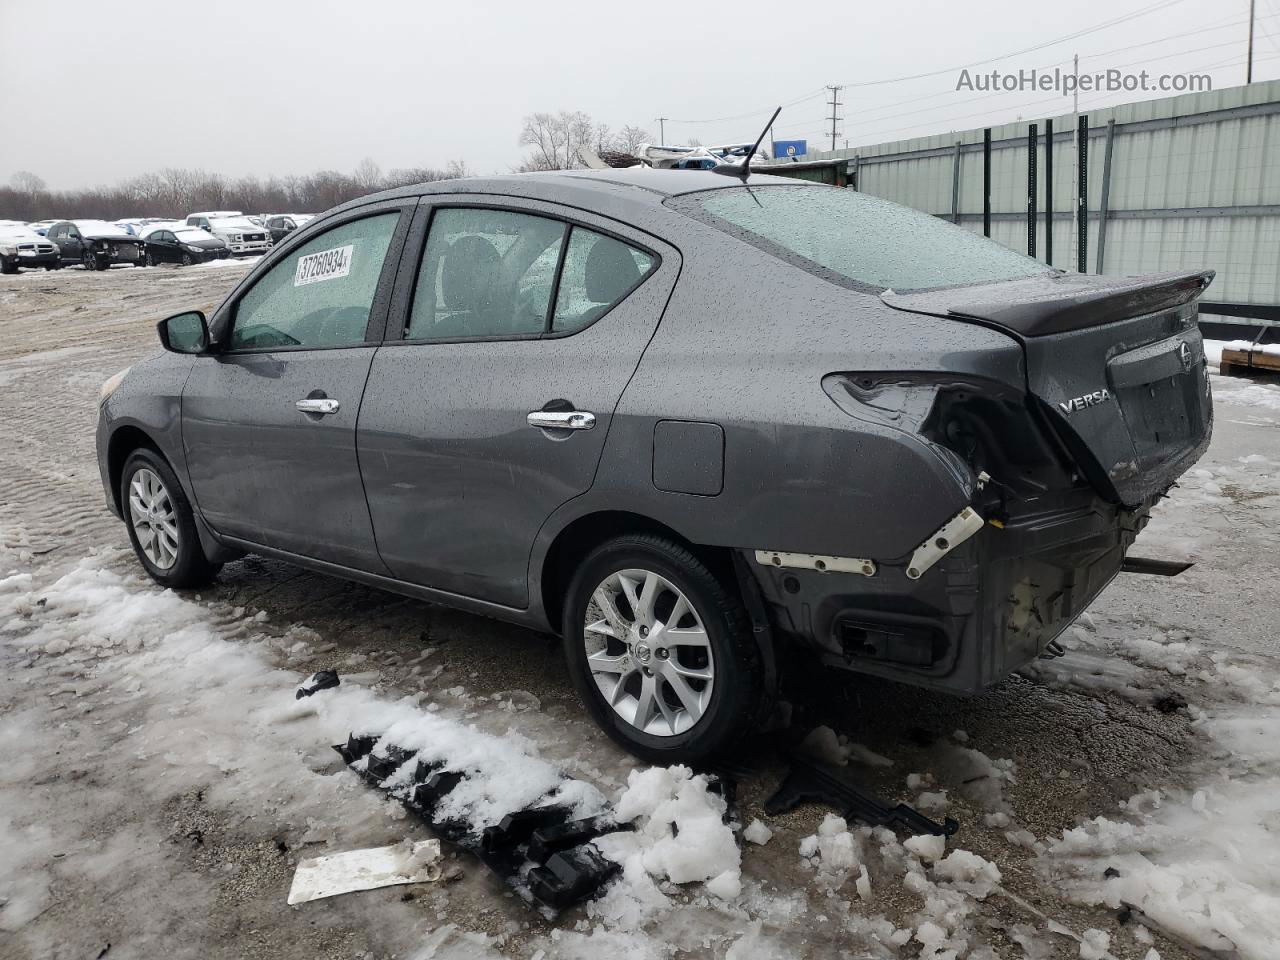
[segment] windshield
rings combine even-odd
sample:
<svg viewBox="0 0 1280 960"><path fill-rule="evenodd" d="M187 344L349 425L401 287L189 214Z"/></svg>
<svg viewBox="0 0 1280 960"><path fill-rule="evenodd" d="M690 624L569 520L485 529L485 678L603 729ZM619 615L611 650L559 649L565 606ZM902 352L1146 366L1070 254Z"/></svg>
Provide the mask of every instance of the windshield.
<svg viewBox="0 0 1280 960"><path fill-rule="evenodd" d="M771 186L709 190L672 200L670 205L826 279L884 290L907 291L1013 279L1046 272L1046 265L933 216L854 190L820 186Z"/></svg>
<svg viewBox="0 0 1280 960"><path fill-rule="evenodd" d="M81 234L87 236L118 236L125 237L129 236L128 232L115 224L93 220L81 220L73 222Z"/></svg>

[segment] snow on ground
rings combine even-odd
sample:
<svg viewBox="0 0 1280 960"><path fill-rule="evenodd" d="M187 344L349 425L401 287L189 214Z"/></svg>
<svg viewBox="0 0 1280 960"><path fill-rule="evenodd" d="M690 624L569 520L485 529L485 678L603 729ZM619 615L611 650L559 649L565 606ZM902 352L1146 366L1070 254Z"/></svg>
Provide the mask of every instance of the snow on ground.
<svg viewBox="0 0 1280 960"><path fill-rule="evenodd" d="M128 902L138 914L112 956L207 956L223 935L248 944L243 929L277 927L377 926L395 942L384 955L427 960L504 957L759 960L844 955L905 960L1031 960L1146 956L1153 937L1166 959L1192 957L1192 945L1252 960L1280 957L1280 667L1271 644L1256 650L1237 641L1228 612L1209 630L1184 607L1157 623L1108 600L1070 631L1067 657L1028 670L1042 691L1089 691L1100 713L1131 702L1150 712L1171 688L1185 695L1166 704L1196 738L1182 768L1116 807L1037 835L1016 818L1020 789L1039 774L1003 753L988 755L961 729L930 749L928 765L905 767L889 744L822 726L808 733L807 750L906 786L901 798L935 811L978 810L955 838L909 837L828 816L742 825L725 821L725 803L693 771L609 764L562 734L529 694L484 698L431 686L430 649L421 652L423 692L398 698L377 685L373 659L355 653L339 688L294 701L293 690L331 640L300 624L275 625L222 602L162 592L141 577L123 551L100 550L78 562L47 551L57 538L0 528L0 601L0 887L0 955L15 941L32 956L72 955L65 944L83 931L47 922L74 898L115 911ZM173 811L194 796L250 842L269 848L281 836L306 856L426 836L421 826L342 766L330 747L350 732L373 732L432 753L473 774L451 809L478 826L557 791L587 813L609 806L638 829L600 842L624 866L623 878L598 901L531 935L519 912L458 910L441 884L419 911L371 894L286 909L279 877L248 889L280 889L280 901L252 911L237 902L239 873L261 868L218 847L207 877L172 851L201 840L170 835ZM1275 544L1280 508L1280 455L1265 417L1244 450L1203 463L1187 475L1139 542L1143 555L1196 559L1208 572L1178 588L1191 606L1208 606L1262 575L1232 568L1233 543ZM1215 377L1219 418L1238 417L1236 394L1255 410L1280 409L1277 385ZM1032 871L1043 875L1038 909L1009 891ZM81 361L70 352L40 355L30 364L41 372ZM194 272L156 271L152 283L190 283ZM1018 949L987 944L996 921ZM1063 782L1074 774L1072 744L1063 742ZM0 502L0 526L29 508ZM1067 925L1054 891L1081 909ZM1137 911L1126 929L1112 920L1123 903ZM96 290L97 275L66 279ZM190 945L174 943L179 916ZM46 476L66 476L66 466L52 461ZM1267 550L1254 546L1254 565L1266 565ZM1275 603L1274 579L1262 598Z"/></svg>
<svg viewBox="0 0 1280 960"><path fill-rule="evenodd" d="M1109 691L1149 703L1161 695L1152 675L1191 684L1199 696L1190 703L1170 699L1163 709L1185 711L1204 746L1204 758L1191 766L1185 786L1146 791L1131 798L1113 816L1097 817L1052 838L1039 863L1048 878L1076 902L1133 908L1144 921L1184 942L1246 960L1272 960L1280 955L1280 700L1280 664L1274 656L1237 651L1191 631L1156 629L1135 636L1129 623L1118 633L1087 618L1069 632L1070 657L1037 664L1029 671L1045 682ZM1232 463L1194 468L1158 511L1162 521L1139 541L1142 555L1199 557L1212 549L1213 537L1228 538L1243 525L1275 524L1280 504L1280 461L1251 453ZM1256 387L1280 400L1280 388L1269 385Z"/></svg>

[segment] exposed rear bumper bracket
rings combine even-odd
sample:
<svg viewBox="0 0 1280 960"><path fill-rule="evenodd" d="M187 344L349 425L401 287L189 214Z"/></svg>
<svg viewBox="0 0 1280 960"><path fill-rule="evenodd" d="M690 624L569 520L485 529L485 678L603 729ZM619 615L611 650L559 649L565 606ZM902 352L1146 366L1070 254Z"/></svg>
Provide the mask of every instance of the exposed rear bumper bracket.
<svg viewBox="0 0 1280 960"><path fill-rule="evenodd" d="M907 578L917 580L951 550L968 539L984 526L984 519L969 506L964 509L928 538L913 552L906 571Z"/></svg>
<svg viewBox="0 0 1280 960"><path fill-rule="evenodd" d="M853 573L871 577L878 571L875 562L869 559L853 558L762 550L756 550L755 557L760 564L768 566L813 570L825 573L832 572Z"/></svg>

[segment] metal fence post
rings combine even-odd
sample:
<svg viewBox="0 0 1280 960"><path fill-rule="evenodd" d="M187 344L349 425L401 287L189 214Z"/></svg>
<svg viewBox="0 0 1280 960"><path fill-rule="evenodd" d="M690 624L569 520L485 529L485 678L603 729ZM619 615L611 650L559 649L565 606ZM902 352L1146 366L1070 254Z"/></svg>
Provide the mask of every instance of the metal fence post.
<svg viewBox="0 0 1280 960"><path fill-rule="evenodd" d="M961 162L961 142L957 140L955 146L953 160L952 183L952 223L959 223L960 219L959 198Z"/></svg>
<svg viewBox="0 0 1280 960"><path fill-rule="evenodd" d="M1038 129L1037 124L1033 123L1028 126L1027 148L1028 152L1027 181L1027 227L1028 231L1027 246L1027 254L1031 257L1036 257L1037 203L1037 161Z"/></svg>
<svg viewBox="0 0 1280 960"><path fill-rule="evenodd" d="M1105 255L1105 247L1109 206L1109 197L1115 129L1115 118L1110 118L1108 122L1105 142L1102 181L1100 195L1099 218L1095 273L1100 274L1104 273Z"/></svg>
<svg viewBox="0 0 1280 960"><path fill-rule="evenodd" d="M985 128L983 134L983 235L988 238L991 234L991 128Z"/></svg>
<svg viewBox="0 0 1280 960"><path fill-rule="evenodd" d="M1053 162L1054 142L1053 123L1052 119L1047 119L1045 123L1045 213L1045 263L1051 265L1053 257L1053 225L1054 213L1053 190Z"/></svg>
<svg viewBox="0 0 1280 960"><path fill-rule="evenodd" d="M1087 273L1088 225L1088 210L1087 195L1088 141L1089 123L1087 115L1081 115L1078 122L1077 137L1079 162L1078 179L1077 242L1077 270L1081 273Z"/></svg>

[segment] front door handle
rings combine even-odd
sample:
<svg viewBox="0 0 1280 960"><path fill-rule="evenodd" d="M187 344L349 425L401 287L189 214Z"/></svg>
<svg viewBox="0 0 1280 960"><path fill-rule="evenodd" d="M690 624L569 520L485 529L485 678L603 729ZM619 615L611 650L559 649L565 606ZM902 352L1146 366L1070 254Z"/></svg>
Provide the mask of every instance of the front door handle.
<svg viewBox="0 0 1280 960"><path fill-rule="evenodd" d="M297 410L310 414L328 415L337 413L340 408L339 400L328 398L307 398L296 401L295 406Z"/></svg>
<svg viewBox="0 0 1280 960"><path fill-rule="evenodd" d="M544 429L577 430L589 430L595 427L596 419L595 415L588 411L557 411L540 410L531 412L527 416L527 422L529 426Z"/></svg>

